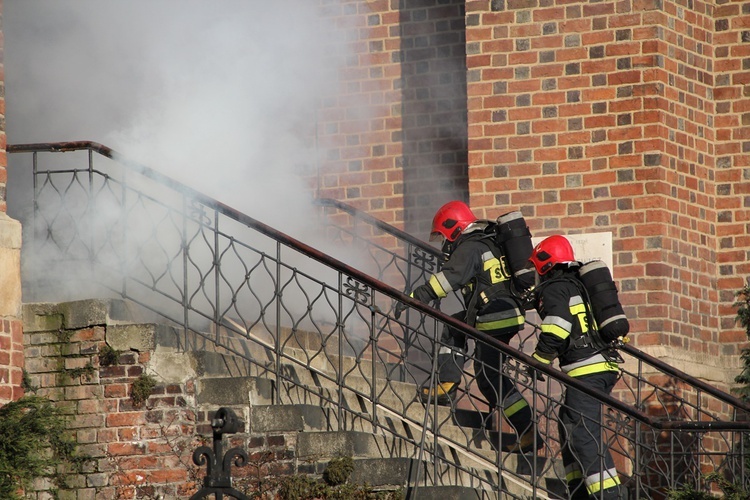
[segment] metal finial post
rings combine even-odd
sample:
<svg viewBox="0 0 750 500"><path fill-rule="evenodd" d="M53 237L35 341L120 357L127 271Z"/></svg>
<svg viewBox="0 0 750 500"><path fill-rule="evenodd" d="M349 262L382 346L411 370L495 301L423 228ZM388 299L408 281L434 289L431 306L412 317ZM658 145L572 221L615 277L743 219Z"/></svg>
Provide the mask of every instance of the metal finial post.
<svg viewBox="0 0 750 500"><path fill-rule="evenodd" d="M223 450L223 435L235 433L244 430L244 424L231 409L222 407L216 413L212 421L213 437L213 450L207 446L198 447L193 453L193 462L199 466L206 465L207 469L203 487L191 497L191 500L203 499L213 494L217 500L222 500L225 494L240 500L250 500L247 496L232 487L231 469L233 462L238 468L246 465L248 458L246 451L237 447L229 449L225 454Z"/></svg>

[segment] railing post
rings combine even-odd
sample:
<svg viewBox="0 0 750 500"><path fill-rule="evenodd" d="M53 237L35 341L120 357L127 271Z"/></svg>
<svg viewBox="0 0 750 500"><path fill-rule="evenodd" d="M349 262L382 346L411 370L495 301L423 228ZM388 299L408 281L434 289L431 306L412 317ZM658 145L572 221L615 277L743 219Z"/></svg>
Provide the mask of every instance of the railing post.
<svg viewBox="0 0 750 500"><path fill-rule="evenodd" d="M228 495L238 500L250 500L250 498L232 487L231 468L232 464L241 468L247 463L248 455L246 451L237 447L229 449L225 454L223 450L223 434L231 434L243 431L244 423L238 419L235 413L230 408L220 408L212 421L213 437L213 450L207 446L199 446L193 453L193 462L199 466L206 465L207 469L203 487L189 498L192 500L197 500L213 495L220 500L224 495Z"/></svg>
<svg viewBox="0 0 750 500"><path fill-rule="evenodd" d="M337 418L337 430L340 431L343 427L342 423L344 399L343 390L343 343L344 329L342 321L343 315L343 275L340 271L338 274L338 296L336 324L336 328L338 337L338 351L339 355L338 366L338 370L336 376L337 400L336 414Z"/></svg>
<svg viewBox="0 0 750 500"><path fill-rule="evenodd" d="M413 247L412 243L406 243L406 252L405 259L407 263L405 291L411 291L412 283L412 268L413 266L411 257L413 251ZM408 358L412 340L412 331L408 328L404 328L404 359L408 364ZM405 370L402 370L400 380L405 382ZM408 320L409 316L409 308L406 311L406 323L409 324Z"/></svg>
<svg viewBox="0 0 750 500"><path fill-rule="evenodd" d="M371 347L371 397L372 417L371 415L373 433L375 433L377 429L377 412L378 398L376 389L377 373L376 365L377 347L378 343L376 338L375 321L376 310L375 303L375 294L371 293L369 308L370 312L370 332L369 332Z"/></svg>
<svg viewBox="0 0 750 500"><path fill-rule="evenodd" d="M276 282L275 286L276 310L276 333L274 341L275 357L275 377L274 404L280 404L281 388L281 325L281 303L282 299L281 294L281 242L276 241Z"/></svg>
<svg viewBox="0 0 750 500"><path fill-rule="evenodd" d="M675 437L674 431L669 430L669 461L670 465L669 470L670 477L669 478L669 483L671 489L676 489L677 485L675 479L675 465L674 461Z"/></svg>
<svg viewBox="0 0 750 500"><path fill-rule="evenodd" d="M122 282L121 287L121 295L126 298L128 291L127 283L128 271L128 262L129 258L128 245L127 216L127 193L128 169L122 169L121 198L122 200L120 210L120 225L122 233L121 236L123 243L123 257L121 263Z"/></svg>
<svg viewBox="0 0 750 500"><path fill-rule="evenodd" d="M93 190L93 151L90 149L87 150L88 158L88 197L87 208L88 216L89 238L89 252L90 271L93 275L95 268L94 244L95 240L94 230L95 212Z"/></svg>
<svg viewBox="0 0 750 500"><path fill-rule="evenodd" d="M36 239L39 229L37 226L39 206L38 197L38 154L36 151L32 153L32 178L33 194L32 217L32 235L31 242L23 242L23 246L29 246L33 255L36 255L35 248L37 246ZM38 297L37 293L33 290L32 295L34 301ZM36 286L31 289L35 290Z"/></svg>
<svg viewBox="0 0 750 500"><path fill-rule="evenodd" d="M214 208L214 223L213 232L214 234L213 265L215 293L214 314L214 320L216 339L216 343L219 344L220 334L220 283L220 272L221 262L219 257L220 253L219 244L219 213Z"/></svg>
<svg viewBox="0 0 750 500"><path fill-rule="evenodd" d="M438 355L440 350L440 344L441 340L438 323L437 321L433 321L433 360L431 364L431 372L429 380L428 392L434 394L433 399L428 398L432 406L433 454L435 458L433 461L433 481L436 481L439 476L439 465L438 463L440 459L437 452L439 449L439 431L437 424L439 421L439 406L436 401L437 387L439 381L438 377L439 367ZM429 412L426 406L424 411ZM422 432L426 432L426 427Z"/></svg>
<svg viewBox="0 0 750 500"><path fill-rule="evenodd" d="M747 472L746 461L745 457L746 449L745 445L748 432L739 431L740 439L740 453L739 457L740 469L741 484L746 484L747 476Z"/></svg>
<svg viewBox="0 0 750 500"><path fill-rule="evenodd" d="M189 295L188 276L188 264L187 233L188 202L187 195L183 193L181 196L182 202L182 221L181 242L181 246L183 273L183 287L182 296L183 318L183 333L187 340L187 334L189 330L189 316L188 312L189 308L188 299Z"/></svg>
<svg viewBox="0 0 750 500"><path fill-rule="evenodd" d="M641 471L641 455L643 435L641 425L637 420L633 420L633 424L635 427L633 435L634 435L634 440L633 444L634 450L634 455L633 474L636 478L635 484L636 486L635 497L638 498L642 490L642 483L643 479Z"/></svg>

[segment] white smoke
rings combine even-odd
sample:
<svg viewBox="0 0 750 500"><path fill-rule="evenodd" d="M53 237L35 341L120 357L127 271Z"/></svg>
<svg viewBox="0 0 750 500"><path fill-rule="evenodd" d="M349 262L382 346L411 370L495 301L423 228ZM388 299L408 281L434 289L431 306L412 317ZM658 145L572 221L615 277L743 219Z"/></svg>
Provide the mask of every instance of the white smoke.
<svg viewBox="0 0 750 500"><path fill-rule="evenodd" d="M317 150L313 139L315 110L319 100L336 91L336 72L345 55L344 40L335 38L338 32L316 12L316 3L303 0L277 0L270 2L239 0L137 0L128 2L93 0L13 0L5 2L3 15L6 43L7 132L9 143L91 140L111 147L129 158L138 161L266 222L288 225L291 219L272 220L282 207L287 214L304 212L310 196L295 173L302 168L314 172Z"/></svg>
<svg viewBox="0 0 750 500"><path fill-rule="evenodd" d="M318 234L310 205L312 191L298 174L301 170L314 180L318 156L323 154L315 141L315 119L320 101L337 93L339 85L336 77L348 55L346 30L318 14L319 3L308 0L5 0L3 8L8 144L89 140L109 146L127 158L154 169L313 246L336 254L326 241L312 239ZM14 162L29 162L12 156L8 193L9 215L24 220L28 214L29 186L14 186ZM54 280L81 294L80 285L62 275Z"/></svg>

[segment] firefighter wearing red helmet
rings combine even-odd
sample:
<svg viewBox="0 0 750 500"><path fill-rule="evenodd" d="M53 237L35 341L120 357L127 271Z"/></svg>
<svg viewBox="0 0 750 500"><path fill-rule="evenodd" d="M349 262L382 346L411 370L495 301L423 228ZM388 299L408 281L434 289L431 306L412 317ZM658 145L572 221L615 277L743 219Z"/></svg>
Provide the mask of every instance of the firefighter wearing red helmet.
<svg viewBox="0 0 750 500"><path fill-rule="evenodd" d="M619 367L615 359L596 345L592 338L592 329L595 325L587 295L577 277L577 271L581 264L575 258L571 244L565 236L555 235L543 240L535 246L529 260L541 278L536 290L536 308L542 320L540 336L533 357L548 365L558 358L561 371L609 395L619 377ZM612 457L607 448L601 446L601 403L578 390L567 387L564 402L559 411L559 430L568 486L572 500L580 500L592 498L609 500L620 498L620 482ZM604 450L602 458L599 450Z"/></svg>
<svg viewBox="0 0 750 500"><path fill-rule="evenodd" d="M439 272L431 276L428 282L416 288L411 295L422 302L428 303L445 297L454 290L462 292L466 309L452 316L507 344L522 328L525 319L523 306L511 295L511 277L500 248L487 234L488 226L493 222L478 219L466 203L459 201L451 201L442 206L434 216L430 240L443 240L443 250L447 258ZM504 416L520 436L517 442L506 446L506 451L529 451L534 445L541 446L541 439L536 439L531 429L532 414L528 404L511 379L502 374L502 355L495 349L477 341L474 365L477 386L492 408L500 408ZM467 347L465 334L446 326L442 334L438 357L437 383L431 388L426 386L419 389L422 401L434 401L442 405L450 405L455 396L462 377ZM483 293L492 290L492 299L486 302L479 299Z"/></svg>

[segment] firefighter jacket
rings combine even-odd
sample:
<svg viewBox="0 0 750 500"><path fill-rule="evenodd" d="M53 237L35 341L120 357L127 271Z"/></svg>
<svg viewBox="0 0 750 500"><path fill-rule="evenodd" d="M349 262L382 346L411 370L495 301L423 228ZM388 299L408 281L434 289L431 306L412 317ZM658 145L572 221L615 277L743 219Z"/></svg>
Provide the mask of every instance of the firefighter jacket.
<svg viewBox="0 0 750 500"><path fill-rule="evenodd" d="M432 275L427 283L416 288L412 294L415 299L426 302L445 297L454 290L461 291L467 310L467 323L479 329L495 335L515 334L520 330L524 322L524 313L518 302L511 294L511 276L501 250L494 242L488 222L478 221L469 226L454 244L452 252L438 273Z"/></svg>
<svg viewBox="0 0 750 500"><path fill-rule="evenodd" d="M590 305L585 303L575 273L576 269L553 269L541 284L537 293L537 310L542 320L539 340L533 358L548 364L558 357L562 371L573 377L609 371L619 372L618 364L612 361L592 345L590 332L594 326Z"/></svg>

